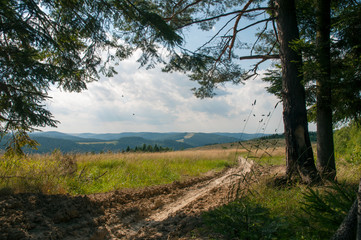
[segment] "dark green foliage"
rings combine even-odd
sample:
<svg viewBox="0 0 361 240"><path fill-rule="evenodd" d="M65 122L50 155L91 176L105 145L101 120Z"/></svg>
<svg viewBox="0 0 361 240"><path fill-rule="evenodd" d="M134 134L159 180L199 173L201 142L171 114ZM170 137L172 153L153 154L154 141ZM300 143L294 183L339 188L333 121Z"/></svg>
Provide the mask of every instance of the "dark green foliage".
<svg viewBox="0 0 361 240"><path fill-rule="evenodd" d="M343 7L336 12L336 16L334 22L335 34L338 41L335 44L335 49L334 53L337 57L332 67L337 71L333 71L339 81L336 80L334 94L335 102L338 106L335 111L334 116L337 120L342 120L345 122L350 119L355 119L359 121L361 114L361 99L360 95L361 89L361 40L357 33L361 31L361 8L360 4L357 5L351 4ZM347 116L347 118L343 118L343 116Z"/></svg>
<svg viewBox="0 0 361 240"><path fill-rule="evenodd" d="M52 138L48 137L32 137L34 144L38 142L37 149L33 149L26 147L22 149L25 153L50 153L55 150L59 150L64 153L81 153L92 152L96 153L105 152L119 152L124 151L128 152L133 151L152 152L156 152L178 150L193 147L190 145L170 140L148 140L143 138L135 137L134 138L128 137L122 138L117 141L103 141L99 140L95 142L94 141L84 141ZM17 145L21 143L17 132L18 141L15 144L11 137L5 137L0 143L0 149L5 151L8 144L15 149L20 149L25 143L23 140L23 145ZM27 136L26 141L31 139Z"/></svg>
<svg viewBox="0 0 361 240"><path fill-rule="evenodd" d="M321 191L310 188L303 194L304 200L300 203L304 206L302 208L306 215L300 218L301 223L310 228L314 235L321 239L329 239L339 226L347 214L356 198L357 186L351 186L345 183L338 183L334 182Z"/></svg>
<svg viewBox="0 0 361 240"><path fill-rule="evenodd" d="M168 72L175 71L187 72L190 79L198 83L199 87L192 89L198 98L212 97L216 94L215 89L224 83L229 82L236 84L242 83L244 79L254 76L254 72L258 67L253 68L249 73L241 67L238 54L240 49L250 49L248 44L240 41L241 30L237 30L238 36L234 35L233 28L238 29L235 22L241 11L248 1L237 1L231 0L217 1L189 1L170 2L162 6L165 15L170 24L175 26L176 29L182 30L189 26L193 26L198 25L201 30L206 31L210 31L219 20L224 22L215 28L220 30L216 33L210 33L213 35L196 49L186 49L182 48L177 52L173 52L164 70ZM268 3L265 1L254 1L249 6L246 13L242 13L242 19L250 19L250 26L255 19L268 9ZM275 46L266 46L262 43L264 38L268 37L266 31L257 35L258 39L250 51L256 53L260 52L262 48L270 54ZM264 21L254 25L261 26L263 22L267 31L270 25L266 23L272 20L266 16Z"/></svg>
<svg viewBox="0 0 361 240"><path fill-rule="evenodd" d="M167 66L162 70L166 72L179 71L187 73L191 73L189 75L190 80L198 82L200 87L191 89L198 98L214 97L215 93L214 91L218 85L227 82L232 82L233 84L237 84L241 83L242 75L243 77L244 71L240 66L229 60L224 60L219 64L216 58L219 52L210 53L206 52L200 54L198 53L191 54L187 53L183 53L182 55L174 54L167 65ZM215 49L219 50L220 46Z"/></svg>
<svg viewBox="0 0 361 240"><path fill-rule="evenodd" d="M173 151L173 149L169 147L158 146L156 143L154 146L150 145L143 144L142 146L137 146L133 149L132 149L128 146L126 150L126 152L166 152Z"/></svg>
<svg viewBox="0 0 361 240"><path fill-rule="evenodd" d="M128 145L125 151L127 152L130 152L131 150L129 146Z"/></svg>
<svg viewBox="0 0 361 240"><path fill-rule="evenodd" d="M206 226L210 231L221 234L226 239L258 239L276 239L284 235L284 230L288 228L288 224L281 218L271 216L269 210L256 203L252 202L252 200L245 198L246 199L241 199L219 208L213 210L202 215L202 218Z"/></svg>
<svg viewBox="0 0 361 240"><path fill-rule="evenodd" d="M94 1L88 0L68 1L64 0L54 1L38 0L32 1L20 0L0 1L0 68L0 133L4 135L12 131L19 131L26 132L35 130L37 127L54 126L58 123L45 107L44 103L48 98L48 92L51 87L57 87L67 91L74 91L79 92L85 89L88 83L97 79L100 73L109 77L116 73L112 65L128 57L137 49L141 49L143 54L139 60L143 66L148 63L152 65L153 59L160 60L157 50L160 44L172 45L181 43L182 39L157 13L157 8L146 1ZM102 50L115 50L115 54L102 57Z"/></svg>
<svg viewBox="0 0 361 240"><path fill-rule="evenodd" d="M12 138L7 139L5 156L10 158L15 156L18 155L22 155L23 153L22 147L27 146L31 148L36 149L39 144L34 140L30 138L26 132L22 131L18 131L14 133Z"/></svg>
<svg viewBox="0 0 361 240"><path fill-rule="evenodd" d="M349 124L349 126L344 127L336 131L335 131L334 135L335 145L335 151L337 155L341 157L341 156L348 162L354 164L360 164L361 162L361 127L356 122Z"/></svg>
<svg viewBox="0 0 361 240"><path fill-rule="evenodd" d="M86 88L86 83L93 80L97 72L96 67L100 64L100 59L94 52L96 48L106 44L106 34L103 28L104 23L102 19L105 12L100 11L97 15L93 10L100 10L99 4L86 1L78 1L71 4L61 1L57 2L49 1L14 1L1 1L0 9L2 18L0 29L2 36L0 42L1 47L0 56L0 63L2 70L0 76L0 87L1 95L0 102L1 132L19 129L27 131L40 126L54 126L57 122L52 119L51 113L44 108L43 101L48 98L47 93L52 84L69 91L80 91ZM89 43L85 42L88 38Z"/></svg>
<svg viewBox="0 0 361 240"><path fill-rule="evenodd" d="M361 9L360 5L354 1L332 1L331 8L331 73L332 101L333 121L335 124L360 119L361 111L361 57L361 38L357 35L360 31L361 13ZM307 0L305 1L297 1L297 14L300 30L301 40L293 42L293 47L303 56L303 81L306 91L306 99L308 107L308 116L310 121L316 122L316 80L321 75L319 63L316 60L317 53L315 44L316 34L316 17L314 1ZM282 87L280 73L280 68L276 65L274 69L269 70L264 80L270 82L271 86L266 89L270 92L281 98L282 94Z"/></svg>

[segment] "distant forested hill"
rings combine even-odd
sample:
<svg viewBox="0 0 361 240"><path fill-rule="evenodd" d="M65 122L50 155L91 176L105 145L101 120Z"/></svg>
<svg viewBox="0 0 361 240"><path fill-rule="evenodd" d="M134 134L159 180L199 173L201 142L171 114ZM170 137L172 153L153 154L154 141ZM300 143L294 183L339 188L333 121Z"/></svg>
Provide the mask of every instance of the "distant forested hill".
<svg viewBox="0 0 361 240"><path fill-rule="evenodd" d="M70 152L78 152L82 153L87 152L105 152L107 151L118 152L126 150L128 147L132 149L144 145L159 146L175 150L179 150L213 144L228 143L243 140L247 140L252 138L266 136L265 134L256 134L226 133L178 133L174 132L167 133L135 132L103 134L86 133L78 134L69 134L52 131L50 132L43 132L31 133L30 136L40 144L37 150L26 149L27 152L38 153L48 153L57 149L65 153ZM1 149L4 149L8 138L5 136L1 142Z"/></svg>

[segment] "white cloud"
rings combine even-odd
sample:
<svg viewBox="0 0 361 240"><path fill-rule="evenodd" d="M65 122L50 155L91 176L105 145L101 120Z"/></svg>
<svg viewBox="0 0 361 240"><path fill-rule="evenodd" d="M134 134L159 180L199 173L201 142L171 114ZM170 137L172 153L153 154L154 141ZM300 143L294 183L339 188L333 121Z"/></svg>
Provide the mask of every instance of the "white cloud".
<svg viewBox="0 0 361 240"><path fill-rule="evenodd" d="M122 61L117 69L119 75L109 78L103 78L96 82L88 84L88 90L81 93L72 93L62 92L56 89L49 94L54 98L46 104L57 120L61 121L57 130L63 132L91 132L95 133L137 131L151 131L164 132L177 131L214 132L218 131L237 132L245 131L250 133L261 132L273 133L277 128L279 133L283 131L282 118L282 104L280 104L274 112L265 130L262 130L260 120L263 114L267 115L269 112L273 112L274 107L278 101L275 96L266 93L265 87L267 84L259 79L247 81L245 85L235 85L227 84L218 90L219 95L211 99L197 99L190 90L197 84L187 79L185 75L178 73L163 73L158 69L147 70L138 68L138 64L133 60ZM257 99L257 104L253 107L253 101ZM249 116L249 120L245 126L245 121ZM45 130L54 130L47 127Z"/></svg>

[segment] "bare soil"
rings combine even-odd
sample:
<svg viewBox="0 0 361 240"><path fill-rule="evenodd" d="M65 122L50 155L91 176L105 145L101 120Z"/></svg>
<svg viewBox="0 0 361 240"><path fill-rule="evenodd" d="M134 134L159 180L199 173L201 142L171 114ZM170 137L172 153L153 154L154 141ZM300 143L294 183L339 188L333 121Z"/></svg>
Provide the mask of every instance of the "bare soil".
<svg viewBox="0 0 361 240"><path fill-rule="evenodd" d="M150 187L142 189L131 189L98 194L77 196L61 195L27 194L10 194L0 195L0 239L89 239L93 240L112 239L188 239L192 238L193 230L201 225L201 213L234 200L237 196L245 191L251 182L256 180L263 174L276 174L283 169L264 168L240 157L238 166L226 169L222 172L218 173L211 172L204 176L166 185ZM207 239L207 236L197 236L198 239Z"/></svg>

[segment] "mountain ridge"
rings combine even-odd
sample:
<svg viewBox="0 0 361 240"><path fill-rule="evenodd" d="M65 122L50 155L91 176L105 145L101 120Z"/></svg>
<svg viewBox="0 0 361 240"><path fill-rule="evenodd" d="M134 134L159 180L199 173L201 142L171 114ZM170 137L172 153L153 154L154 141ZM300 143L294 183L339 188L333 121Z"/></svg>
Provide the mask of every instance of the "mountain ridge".
<svg viewBox="0 0 361 240"><path fill-rule="evenodd" d="M270 134L225 133L227 132L212 133L192 132L169 132L165 133L155 132L134 132L112 133L65 133L54 131L49 131L47 132L41 132L29 133L30 137L37 141L40 145L37 150L26 149L26 152L37 153L48 153L57 149L65 153L70 152L93 152L95 153L108 151L117 152L125 151L128 147L133 148L145 145L155 146L156 145L175 150L179 150L215 144L226 143L248 140L253 138L266 136ZM4 149L6 139L1 141L1 148Z"/></svg>

